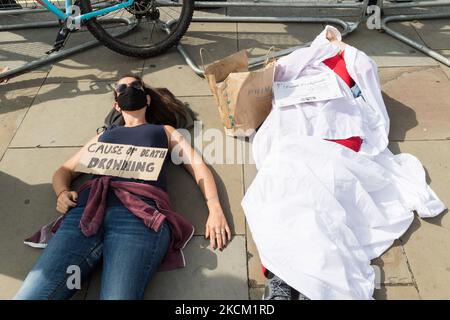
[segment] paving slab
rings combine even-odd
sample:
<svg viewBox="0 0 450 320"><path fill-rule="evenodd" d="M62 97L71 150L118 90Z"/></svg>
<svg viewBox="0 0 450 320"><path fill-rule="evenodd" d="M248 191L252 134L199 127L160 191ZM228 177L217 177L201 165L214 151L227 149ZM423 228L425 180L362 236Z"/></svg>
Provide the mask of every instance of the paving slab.
<svg viewBox="0 0 450 320"><path fill-rule="evenodd" d="M260 259L258 251L250 230L248 224L246 224L247 249L248 271L249 282L250 292L250 299L252 299L252 295L256 295L256 300L261 300L260 292L262 296L262 294L258 288L264 285L266 279L262 272ZM247 163L243 165L244 175L244 191L246 192L251 184L257 173L256 165L254 164ZM251 143L247 143L249 149L251 149Z"/></svg>
<svg viewBox="0 0 450 320"><path fill-rule="evenodd" d="M198 129L190 133L193 140L193 144L199 151L203 150L203 154L206 161L216 163L237 164L252 163L251 156L251 148L244 138L238 138L225 135L223 126L215 100L212 96L204 97L182 97L181 100L189 105L189 106L197 115ZM216 153L213 146L218 148Z"/></svg>
<svg viewBox="0 0 450 320"><path fill-rule="evenodd" d="M420 296L416 288L411 285L406 286L384 286L379 289L376 289L374 293L374 299L377 300L421 300Z"/></svg>
<svg viewBox="0 0 450 320"><path fill-rule="evenodd" d="M446 19L437 19L421 20L417 20L411 21L411 24L416 30L421 31L449 31L450 27L448 18Z"/></svg>
<svg viewBox="0 0 450 320"><path fill-rule="evenodd" d="M447 58L450 58L450 49L437 49L436 51L440 54ZM449 68L448 66L447 68Z"/></svg>
<svg viewBox="0 0 450 320"><path fill-rule="evenodd" d="M345 42L363 51L368 55L381 67L393 67L416 66L433 66L438 65L438 62L383 32L375 30L369 30L363 23L359 28L348 36L344 41ZM424 44L415 30L408 22L388 24L390 28L412 39L420 44Z"/></svg>
<svg viewBox="0 0 450 320"><path fill-rule="evenodd" d="M400 241L396 240L393 246L380 257L372 261L372 265L378 266L380 271L379 284L413 284L412 276L409 270L408 265L407 259Z"/></svg>
<svg viewBox="0 0 450 320"><path fill-rule="evenodd" d="M156 87L168 87L176 96L198 96L211 95L207 82L195 74L175 48L172 48L161 56L150 58L145 61L143 75L144 81L150 85ZM205 56L204 62L207 64L236 52L237 46L236 23L192 23L189 28L188 31L181 41L186 51L197 65L201 67L202 65L199 52L202 47L208 51Z"/></svg>
<svg viewBox="0 0 450 320"><path fill-rule="evenodd" d="M0 84L0 159L1 159L27 112L46 77L47 73L38 71L30 73L11 79L6 83Z"/></svg>
<svg viewBox="0 0 450 320"><path fill-rule="evenodd" d="M204 199L199 188L188 172L183 168L170 165L168 173L168 182L169 194L173 208L188 219L194 226L196 235L205 235L205 225L208 215L208 210ZM245 233L245 226L244 217L240 203L242 196L242 190L241 186L242 182L241 173L238 168L228 165L215 165L211 167L216 183L218 189L219 197L223 210L231 229L232 233L242 235Z"/></svg>
<svg viewBox="0 0 450 320"><path fill-rule="evenodd" d="M12 69L37 59L45 55L45 52L51 49L57 34L57 29L53 28L45 28L40 30L37 32L30 32L30 30L21 30L5 31L1 32L0 45L0 66ZM52 66L46 66L40 69L43 70L49 70ZM2 25L3 23L3 17L2 19Z"/></svg>
<svg viewBox="0 0 450 320"><path fill-rule="evenodd" d="M91 138L96 135L96 129L103 125L103 120L114 104L111 83L101 82L89 82L79 81L72 83L59 83L47 84L42 87L29 110L20 128L12 141L11 146L16 147L55 146L82 146Z"/></svg>
<svg viewBox="0 0 450 320"><path fill-rule="evenodd" d="M449 299L450 295L448 288L450 268L450 261L448 244L450 234L447 214L442 219L442 224L438 225L435 221L441 218L426 219L422 220L416 217L410 229L402 238L405 243L405 251L421 295L425 299Z"/></svg>
<svg viewBox="0 0 450 320"><path fill-rule="evenodd" d="M450 49L450 30L445 31L437 30L418 30L416 29L422 40L428 47L435 50L440 49Z"/></svg>
<svg viewBox="0 0 450 320"><path fill-rule="evenodd" d="M247 163L244 166L244 188L245 192L247 191L253 181L256 176L257 172L256 166L255 164ZM250 148L251 148L250 144L249 147Z"/></svg>
<svg viewBox="0 0 450 320"><path fill-rule="evenodd" d="M121 74L132 72L141 74L143 65L143 59L126 57L110 50L100 44L99 46L71 56L55 64L53 68L49 65L39 68L45 70L51 70L50 75L46 82L73 82L77 80L117 80ZM49 28L41 28L32 32L29 30L15 30L6 32L2 32L0 55L0 66L5 64L11 68L44 56L46 51L52 48L58 32L58 28L53 27ZM43 14L31 14L22 16L6 16L6 24L23 22L21 23L41 21L54 21L56 17ZM81 44L95 39L84 26L81 30L71 34L64 49L68 49Z"/></svg>
<svg viewBox="0 0 450 320"><path fill-rule="evenodd" d="M253 240L251 232L247 223L246 228L247 253L248 273L248 279L250 290L257 288L261 286L264 286L266 278L262 272L262 266L258 251L256 245Z"/></svg>
<svg viewBox="0 0 450 320"><path fill-rule="evenodd" d="M267 54L267 51L273 46L275 51L295 47L313 40L323 29L323 24L305 23L300 24L296 23L277 24L271 23L238 23L238 28L239 50L247 49L250 57L257 57Z"/></svg>
<svg viewBox="0 0 450 320"><path fill-rule="evenodd" d="M153 87L166 87L178 97L187 96L207 96L211 94L205 80L195 74L192 70L186 63L180 54L173 48L162 55L157 57L146 59L144 65L143 74L142 72L144 82Z"/></svg>
<svg viewBox="0 0 450 320"><path fill-rule="evenodd" d="M433 49L450 49L450 30L449 19L438 19L436 20L430 20L412 21L411 24L413 26L420 37L427 46Z"/></svg>
<svg viewBox="0 0 450 320"><path fill-rule="evenodd" d="M450 136L450 128L448 124L450 120L450 89L449 91L450 81L440 67L429 68L421 67L415 68L380 68L380 75L385 104L386 104L391 121L391 126L390 139L395 141L410 140L437 139L448 139Z"/></svg>
<svg viewBox="0 0 450 320"><path fill-rule="evenodd" d="M42 251L24 245L23 240L34 233L41 227L56 218L58 214L55 208L55 198L51 184L52 175L59 166L77 150L72 148L59 148L55 149L9 149L0 163L0 211L2 215L3 221L0 225L0 266L0 299L11 299L19 288L23 280Z"/></svg>
<svg viewBox="0 0 450 320"><path fill-rule="evenodd" d="M248 291L246 271L245 248L245 241L244 236L235 236L224 251L212 251L208 246L208 242L203 237L195 236L188 244L185 250L184 249L187 267L167 272L158 272L150 282L145 294L145 299L150 299L175 300L179 299L188 300L200 299L213 300L227 300L231 299L242 300L248 300ZM93 276L88 292L87 299L98 299L101 280L101 272L99 271Z"/></svg>
<svg viewBox="0 0 450 320"><path fill-rule="evenodd" d="M441 70L446 74L449 79L450 79L450 67L447 66L441 63L440 64ZM450 53L450 50L449 51Z"/></svg>
<svg viewBox="0 0 450 320"><path fill-rule="evenodd" d="M13 24L33 22L46 21L55 21L55 15L50 12L46 11L44 12L28 14L6 14L2 15L2 24L7 25ZM23 1L20 1L23 8L36 8L36 5L39 6L36 2L31 2L23 0L28 3L24 6ZM44 8L41 5L40 8Z"/></svg>
<svg viewBox="0 0 450 320"><path fill-rule="evenodd" d="M255 288L250 288L249 291L249 300L262 300L262 299L264 292L264 287L259 287Z"/></svg>
<svg viewBox="0 0 450 320"><path fill-rule="evenodd" d="M416 217L408 231L401 238L402 243L415 281L421 297L425 299L448 299L450 295L449 287L450 283L450 252L449 248L450 238L450 217L447 211L434 218L421 219ZM399 143L393 143L389 146L394 153L407 152L417 157L425 167L428 181L431 187L445 204L450 204L450 191L448 187L450 180L449 166L450 141L408 141Z"/></svg>
<svg viewBox="0 0 450 320"><path fill-rule="evenodd" d="M46 83L76 82L79 81L105 81L114 82L120 79L122 75L131 73L141 75L144 63L144 59L140 58L130 57L117 53L100 44L96 47L87 50L83 52L72 55L54 65L50 72ZM96 39L88 32L83 32L79 33L75 33L71 35L67 44L66 49L79 45L85 42L89 42Z"/></svg>
<svg viewBox="0 0 450 320"><path fill-rule="evenodd" d="M240 202L243 195L243 182L241 158L237 150L240 146L240 140L225 136L217 108L212 97L189 97L182 100L188 103L192 110L198 114L198 120L204 125L195 132L190 131L193 146L204 155L205 161L209 162L215 178L219 193L222 206L232 228L236 234L245 234L245 218ZM175 168L181 170L173 171L173 176L168 177L173 187L169 192L176 208L180 208L193 222L196 229L196 234L203 234L207 209L202 195L189 174L180 168Z"/></svg>
<svg viewBox="0 0 450 320"><path fill-rule="evenodd" d="M194 12L194 17L205 17L218 16L222 16L226 15L227 8L222 8L216 7L218 8L204 8L200 9L196 8Z"/></svg>
<svg viewBox="0 0 450 320"><path fill-rule="evenodd" d="M203 48L207 51L204 56L204 62L206 65L212 62L223 58L236 52L238 47L237 38L237 23L209 23L191 23L187 32L183 37L181 41L187 52L199 67L202 67L202 61L200 55L200 49Z"/></svg>

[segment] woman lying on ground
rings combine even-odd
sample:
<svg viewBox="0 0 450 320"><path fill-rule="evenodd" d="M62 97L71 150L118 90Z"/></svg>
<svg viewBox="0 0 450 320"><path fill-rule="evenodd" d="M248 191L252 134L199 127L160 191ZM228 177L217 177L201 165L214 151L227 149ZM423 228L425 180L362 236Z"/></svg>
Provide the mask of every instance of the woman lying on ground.
<svg viewBox="0 0 450 320"><path fill-rule="evenodd" d="M223 249L231 238L231 232L221 207L215 182L212 173L187 140L170 125L150 124L146 122L146 109L150 107L156 123L169 123L170 113L181 112L183 106L167 91L159 91L146 87L141 78L131 75L119 79L114 92L115 101L114 108L123 114L125 126L112 126L101 134L93 138L80 150L56 171L53 177L53 187L57 197L57 210L64 215L63 221L26 278L15 299L69 299L76 291L67 287L68 267L78 267L81 272L81 280L87 279L96 265L103 259L103 266L100 299L142 299L148 283L157 270L168 270L185 266L182 250L193 234L193 226L181 216L170 209L166 185L166 166L171 149L181 150L184 165L200 187L209 208L205 237L210 239L211 247ZM81 187L78 193L70 189L71 182L80 174L74 171L87 146L99 142L169 149L157 181L147 181L104 176L95 176Z"/></svg>

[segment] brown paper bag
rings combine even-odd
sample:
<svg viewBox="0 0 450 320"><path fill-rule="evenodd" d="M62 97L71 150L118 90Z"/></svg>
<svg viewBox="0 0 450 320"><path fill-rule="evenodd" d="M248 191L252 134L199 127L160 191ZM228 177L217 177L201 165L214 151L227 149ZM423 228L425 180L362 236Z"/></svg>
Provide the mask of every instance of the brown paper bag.
<svg viewBox="0 0 450 320"><path fill-rule="evenodd" d="M223 59L215 62L208 66L205 70L205 75L212 93L218 106L219 112L227 135L236 136L249 136L266 118L270 112L272 105L272 89L275 65L274 62L266 63L263 69L252 71L248 71L248 57L246 51L242 50Z"/></svg>

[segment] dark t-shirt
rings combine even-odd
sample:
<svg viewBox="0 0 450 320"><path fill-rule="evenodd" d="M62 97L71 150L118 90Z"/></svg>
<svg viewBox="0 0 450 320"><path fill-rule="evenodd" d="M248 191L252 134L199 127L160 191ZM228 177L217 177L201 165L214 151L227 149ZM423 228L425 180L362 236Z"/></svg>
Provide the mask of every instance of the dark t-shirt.
<svg viewBox="0 0 450 320"><path fill-rule="evenodd" d="M113 125L109 128L99 137L98 141L100 142L131 145L143 147L168 148L168 142L166 133L163 125L145 124L144 124L133 127L126 127ZM167 191L166 171L166 167L168 159L168 153L167 153L157 181L148 181L136 179L113 177L112 181L131 181L149 184L153 185ZM107 206L121 206L122 202L115 196L114 192L110 190L107 197ZM77 206L85 206L87 202L90 190L90 187L81 192L78 196ZM140 197L143 200L155 207L155 202L151 199Z"/></svg>

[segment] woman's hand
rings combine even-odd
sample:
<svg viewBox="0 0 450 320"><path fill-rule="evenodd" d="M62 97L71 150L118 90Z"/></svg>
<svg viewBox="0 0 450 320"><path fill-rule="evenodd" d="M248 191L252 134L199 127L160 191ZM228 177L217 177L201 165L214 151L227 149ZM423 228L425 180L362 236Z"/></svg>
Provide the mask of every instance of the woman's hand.
<svg viewBox="0 0 450 320"><path fill-rule="evenodd" d="M76 203L78 196L77 192L65 190L65 191L61 192L58 197L57 200L56 210L61 213L64 214L71 208L76 206L77 204Z"/></svg>
<svg viewBox="0 0 450 320"><path fill-rule="evenodd" d="M211 248L215 249L217 248L221 250L226 247L227 243L231 240L231 231L229 227L226 219L220 204L218 204L211 209L206 223L205 238L210 240Z"/></svg>
<svg viewBox="0 0 450 320"><path fill-rule="evenodd" d="M201 190L204 197L207 201L207 205L209 210L209 215L206 223L205 238L210 239L211 247L214 249L218 248L222 250L231 239L231 232L222 209L220 203L217 193L217 189L213 174L203 160L202 156L195 151L188 140L174 128L170 126L164 126L166 131L169 143L169 148L171 153L175 150L180 157L184 166L193 177Z"/></svg>

